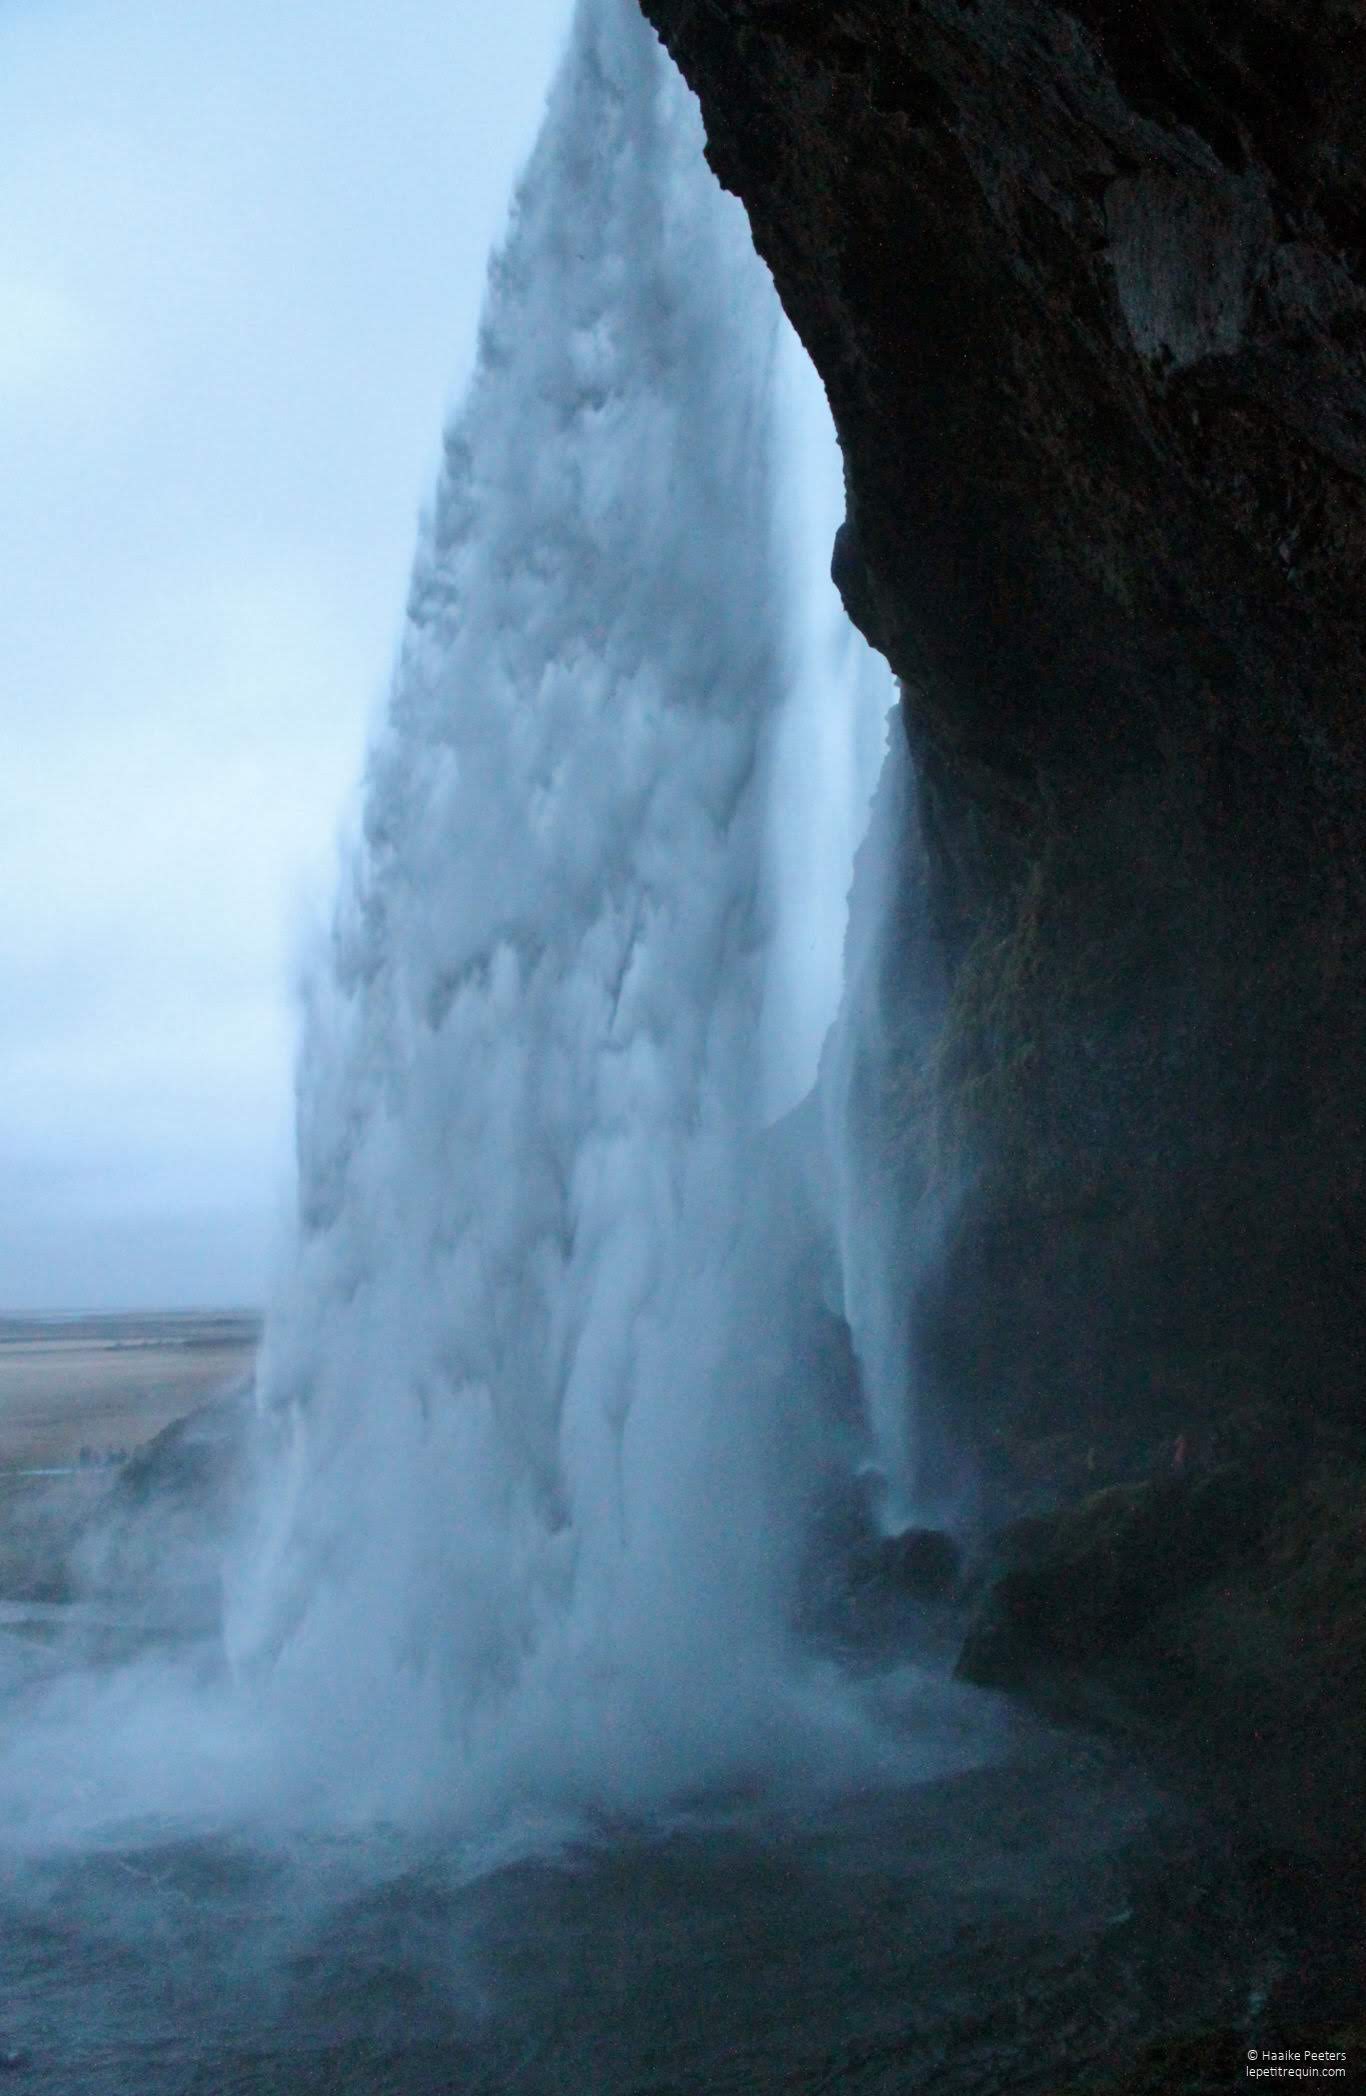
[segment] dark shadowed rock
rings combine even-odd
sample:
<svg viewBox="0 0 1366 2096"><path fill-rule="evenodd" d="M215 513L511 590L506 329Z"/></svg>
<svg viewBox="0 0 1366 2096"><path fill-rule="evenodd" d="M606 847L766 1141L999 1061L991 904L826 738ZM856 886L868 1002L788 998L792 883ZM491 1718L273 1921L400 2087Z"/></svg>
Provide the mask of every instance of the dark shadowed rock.
<svg viewBox="0 0 1366 2096"><path fill-rule="evenodd" d="M1357 1898L1366 1856L1366 1725L1366 1466L1345 1456L1298 1473L1291 1464L1231 1465L1203 1477L1115 1487L1050 1515L1028 1517L1007 1527L958 1663L963 1679L1031 1692L1179 1756L1286 1855L1312 1857Z"/></svg>
<svg viewBox="0 0 1366 2096"><path fill-rule="evenodd" d="M920 785L914 898L893 919L898 949L931 940L947 984L933 1048L909 1025L904 1065L885 1086L882 1151L915 1187L954 1193L936 1220L937 1260L910 1274L919 1401L984 1460L989 1515L1037 1506L1038 1519L1015 1531L963 1661L972 1678L1024 1682L1056 1669L1104 1674L1130 1709L1222 1763L1230 1786L1298 1843L1363 1851L1361 1526L1366 1340L1366 554L1366 16L1354 0L710 0L641 0L700 99L714 171L742 200L785 307L825 383L843 449L849 513L833 561L849 614L897 670Z"/></svg>
<svg viewBox="0 0 1366 2096"><path fill-rule="evenodd" d="M1227 2027L1143 2047L1135 2061L1102 2081L1093 2080L1057 2089L1053 2096L1228 2096L1231 2091L1255 2087L1244 2071L1249 2058L1248 2031ZM1350 2078L1366 2047L1366 2025L1359 2018L1336 2026L1316 2019L1309 2023L1254 2031L1260 2042L1256 2050L1265 2057L1274 2049L1303 2054L1308 2047L1345 2058ZM1352 2088L1351 2078L1301 2082L1299 2086L1324 2090Z"/></svg>
<svg viewBox="0 0 1366 2096"><path fill-rule="evenodd" d="M999 1569L958 1663L961 1677L986 1685L1013 1686L1058 1663L1083 1666L1113 1658L1165 1611L1185 1602L1221 1569L1258 1545L1268 1526L1280 1494L1274 1484L1236 1468L1190 1482L1163 1480L1109 1488L1050 1516L1027 1517L1005 1529L997 1545Z"/></svg>
<svg viewBox="0 0 1366 2096"><path fill-rule="evenodd" d="M963 1189L935 1269L917 1288L923 1388L974 1440L1078 1430L1102 1447L1141 1420L1173 1438L1254 1392L1359 1419L1366 1155L1366 111L1366 16L1347 0L1251 0L1196 9L1173 0L643 0L702 103L712 166L742 200L786 308L825 382L843 447L850 514L833 561L850 614L898 670L918 766L930 914L951 980L922 1137L894 1125L926 1083L891 1088L887 1147L935 1146Z"/></svg>
<svg viewBox="0 0 1366 2096"><path fill-rule="evenodd" d="M877 1591L923 1601L935 1601L947 1598L957 1586L961 1565L961 1550L953 1538L943 1531L919 1527L870 1542L855 1558L851 1577L856 1589L865 1594Z"/></svg>

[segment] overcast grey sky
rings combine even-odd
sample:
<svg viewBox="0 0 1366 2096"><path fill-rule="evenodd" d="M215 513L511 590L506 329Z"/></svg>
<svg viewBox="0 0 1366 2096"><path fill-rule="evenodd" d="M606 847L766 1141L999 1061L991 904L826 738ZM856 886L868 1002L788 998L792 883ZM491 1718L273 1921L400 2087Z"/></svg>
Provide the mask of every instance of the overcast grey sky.
<svg viewBox="0 0 1366 2096"><path fill-rule="evenodd" d="M0 1308L257 1301L289 1195L293 955L330 894L336 834L397 635L417 512L434 472L443 410L471 364L484 267L568 24L569 0L112 0L0 0L0 1088Z"/></svg>

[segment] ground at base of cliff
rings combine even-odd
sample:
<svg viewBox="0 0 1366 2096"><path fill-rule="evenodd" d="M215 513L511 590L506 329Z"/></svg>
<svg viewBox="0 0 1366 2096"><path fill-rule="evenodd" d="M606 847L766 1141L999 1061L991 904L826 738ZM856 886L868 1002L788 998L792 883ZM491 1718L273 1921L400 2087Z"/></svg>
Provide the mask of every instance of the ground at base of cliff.
<svg viewBox="0 0 1366 2096"><path fill-rule="evenodd" d="M1298 2069L1291 2085L1307 2091L1355 2091L1366 2081L1366 2020L1324 2033L1299 2031L1291 2035L1264 2037L1261 2046L1249 2047L1240 2033L1225 2029L1146 2046L1130 2069L1098 2083L1073 2084L1055 2092L1055 2096L1236 2096L1280 2081L1270 2070L1288 2065ZM1266 2081L1254 2075L1262 2067Z"/></svg>
<svg viewBox="0 0 1366 2096"><path fill-rule="evenodd" d="M1251 2052L1346 2051L1348 2072L1292 2077L1301 2087L1352 2088L1366 2085L1366 1549L1366 1449L1305 1431L1302 1422L1251 1408L1219 1430L1120 1453L1108 1473L1081 1437L1054 1437L1046 1449L998 1447L994 1487L1004 1518L978 1561L971 1617L958 1665L959 1677L1000 1690L1056 1719L1127 1741L1163 1779L1219 1817L1275 1924L1294 1947L1273 2029L1211 2030L1154 2046L1108 2080L1067 2089L1074 2096L1222 2096L1283 2077L1251 2075Z"/></svg>

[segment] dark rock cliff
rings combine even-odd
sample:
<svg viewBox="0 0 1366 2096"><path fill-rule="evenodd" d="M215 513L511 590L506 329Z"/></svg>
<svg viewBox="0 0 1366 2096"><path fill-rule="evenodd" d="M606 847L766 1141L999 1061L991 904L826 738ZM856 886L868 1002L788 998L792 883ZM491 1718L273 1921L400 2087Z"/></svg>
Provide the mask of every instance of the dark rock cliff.
<svg viewBox="0 0 1366 2096"><path fill-rule="evenodd" d="M1245 1408L1280 1407L1289 1432L1359 1428L1366 1091L1366 677L1366 13L1357 0L1146 0L642 0L702 103L713 169L742 198L785 305L825 381L845 453L848 512L834 564L850 613L898 671L920 776L935 934L949 962L950 1004L928 1077L963 1191L945 1250L917 1305L921 1373L978 1446L1068 1430L1100 1442L1208 1431Z"/></svg>

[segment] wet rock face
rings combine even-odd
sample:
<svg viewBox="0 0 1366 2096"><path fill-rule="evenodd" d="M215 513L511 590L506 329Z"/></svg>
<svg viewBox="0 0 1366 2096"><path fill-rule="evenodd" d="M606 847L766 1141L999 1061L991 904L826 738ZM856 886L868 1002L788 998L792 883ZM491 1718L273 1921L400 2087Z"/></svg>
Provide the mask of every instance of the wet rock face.
<svg viewBox="0 0 1366 2096"><path fill-rule="evenodd" d="M1232 1468L1191 1481L1169 1479L1108 1488L1055 1515L1027 1517L1004 1531L997 1545L999 1572L965 1644L958 1670L965 1678L994 1686L1017 1686L1050 1664L1092 1668L1111 1660L1167 1611L1203 1591L1226 1566L1259 1549L1276 1505L1275 1495L1255 1473Z"/></svg>
<svg viewBox="0 0 1366 2096"><path fill-rule="evenodd" d="M1345 1857L1366 1858L1366 1745L1359 1720L1366 1693L1366 1466L1320 1451L1304 1462L1291 1449L1108 1488L1047 1513L1019 1519L1000 1532L957 1667L964 1679L1039 1694L1140 1738L1175 1743L1268 1840L1332 1860L1338 1883L1360 1896L1360 1860L1347 1873Z"/></svg>
<svg viewBox="0 0 1366 2096"><path fill-rule="evenodd" d="M1366 15L1350 0L1151 0L642 0L701 100L715 172L742 200L786 307L825 381L844 448L849 508L834 567L851 615L898 670L920 771L935 928L953 979L938 1068L939 1122L970 1185L920 1312L926 1371L963 1415L1096 1425L1148 1406L1175 1430L1199 1417L1203 1391L1286 1394L1360 1414L1360 1243L1366 1223L1366 816Z"/></svg>
<svg viewBox="0 0 1366 2096"><path fill-rule="evenodd" d="M714 169L745 201L759 247L828 387L848 460L852 519L869 586L854 608L912 687L911 711L1004 821L1047 761L1058 789L1113 772L1116 742L1131 760L1150 758L1187 708L1203 740L1202 705L1259 706L1251 681L1273 667L1331 719L1334 671L1298 656L1303 619L1333 606L1347 623L1328 643L1361 674L1366 307L1360 275L1366 234L1366 116L1354 83L1366 65L1366 24L1356 6L1279 1L1200 8L1028 0L815 0L646 0L648 12L701 96Z"/></svg>

